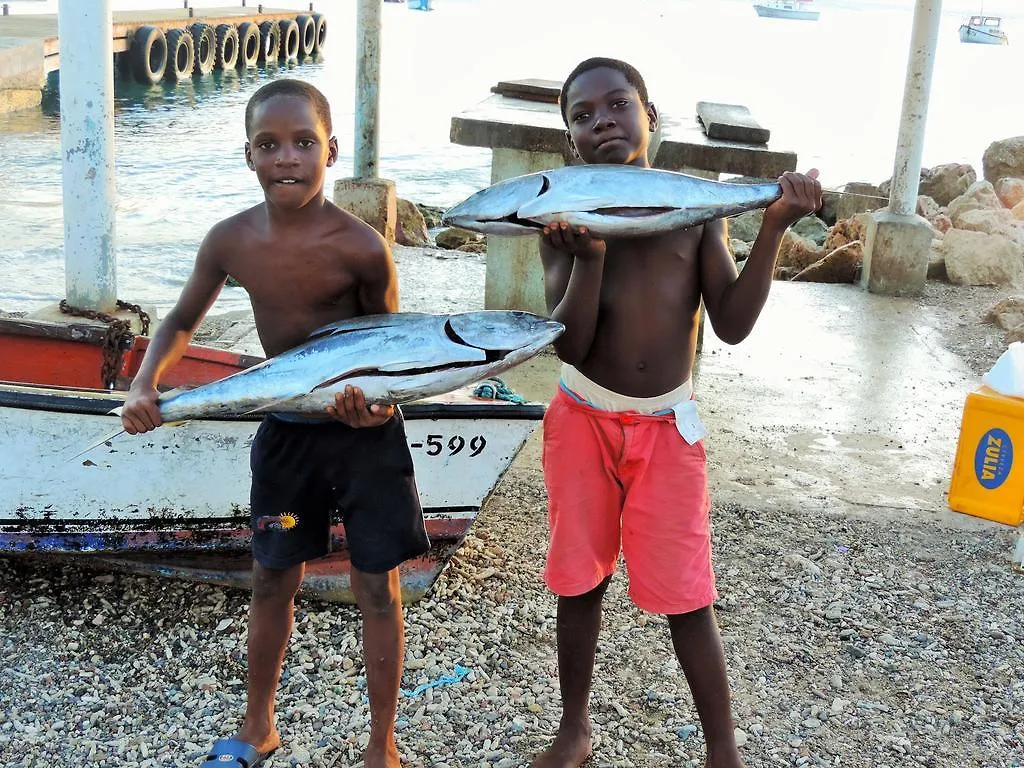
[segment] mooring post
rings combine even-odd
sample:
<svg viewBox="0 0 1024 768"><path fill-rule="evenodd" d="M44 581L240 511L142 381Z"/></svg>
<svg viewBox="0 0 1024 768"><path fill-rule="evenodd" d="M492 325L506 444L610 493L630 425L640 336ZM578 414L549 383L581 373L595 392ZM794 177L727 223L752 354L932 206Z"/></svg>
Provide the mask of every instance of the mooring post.
<svg viewBox="0 0 1024 768"><path fill-rule="evenodd" d="M354 178L376 178L378 173L379 151L378 143L379 123L380 40L381 34L382 0L359 0L357 14L357 44L354 169Z"/></svg>
<svg viewBox="0 0 1024 768"><path fill-rule="evenodd" d="M889 209L892 213L906 215L915 214L929 100L941 15L942 0L917 0L914 14L912 34L906 74L904 93L890 198Z"/></svg>
<svg viewBox="0 0 1024 768"><path fill-rule="evenodd" d="M113 115L113 46L111 0L58 0L58 31L60 46L60 71L59 75L66 297L71 306L108 312L116 308L114 122Z"/></svg>

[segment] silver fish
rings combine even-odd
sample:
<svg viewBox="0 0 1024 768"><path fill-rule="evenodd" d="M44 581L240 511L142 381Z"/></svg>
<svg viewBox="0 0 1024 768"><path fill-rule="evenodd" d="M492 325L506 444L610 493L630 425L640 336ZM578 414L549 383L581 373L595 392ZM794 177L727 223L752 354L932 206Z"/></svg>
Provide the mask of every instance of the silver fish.
<svg viewBox="0 0 1024 768"><path fill-rule="evenodd" d="M162 418L169 422L271 411L322 415L348 385L361 388L368 403L398 404L448 392L500 373L532 357L557 338L565 328L561 323L538 315L518 311L488 310L447 315L400 313L367 316L336 322L314 331L302 345L227 377L195 388L164 394L158 401Z"/></svg>
<svg viewBox="0 0 1024 768"><path fill-rule="evenodd" d="M335 395L350 385L362 389L367 403L398 404L448 392L498 374L533 357L565 331L563 324L542 316L520 311L487 310L447 315L419 313L397 313L365 316L336 322L314 331L303 344L251 367L218 380L189 389L183 388L162 394L157 401L163 421L169 425L197 419L226 418L270 411L321 415L335 403ZM69 458L68 462L123 433L123 429L99 439Z"/></svg>
<svg viewBox="0 0 1024 768"><path fill-rule="evenodd" d="M783 192L779 183L745 184L720 182L671 171L623 165L598 164L571 166L507 179L481 190L447 211L442 218L443 224L488 234L516 236L540 234L544 225L560 220L575 226L584 226L598 237L631 237L653 235L690 227L712 220L767 206L780 197Z"/></svg>

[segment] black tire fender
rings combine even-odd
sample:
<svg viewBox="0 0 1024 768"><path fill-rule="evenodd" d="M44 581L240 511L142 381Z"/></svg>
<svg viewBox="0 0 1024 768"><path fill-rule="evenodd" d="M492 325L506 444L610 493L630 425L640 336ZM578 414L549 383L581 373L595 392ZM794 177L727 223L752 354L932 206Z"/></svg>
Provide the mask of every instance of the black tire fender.
<svg viewBox="0 0 1024 768"><path fill-rule="evenodd" d="M236 68L240 54L239 33L232 24L222 24L217 26L215 33L216 37L215 56L215 67L219 69L231 69Z"/></svg>
<svg viewBox="0 0 1024 768"><path fill-rule="evenodd" d="M174 82L189 78L193 72L195 61L195 48L194 41L190 33L184 29L176 28L168 31L166 35L168 54L168 60L165 75L166 80Z"/></svg>
<svg viewBox="0 0 1024 768"><path fill-rule="evenodd" d="M281 42L280 51L280 61L292 61L298 59L301 45L299 26L294 19L284 19L279 22Z"/></svg>
<svg viewBox="0 0 1024 768"><path fill-rule="evenodd" d="M194 42L194 74L201 75L209 74L214 69L216 58L216 38L213 28L206 23L198 22L190 25L189 30Z"/></svg>
<svg viewBox="0 0 1024 768"><path fill-rule="evenodd" d="M315 44L313 54L319 53L325 44L327 32L327 21L325 15L318 13L314 13L312 17L315 25Z"/></svg>
<svg viewBox="0 0 1024 768"><path fill-rule="evenodd" d="M316 25L312 16L303 14L296 17L296 22L299 32L299 55L302 57L307 57L313 54L316 46Z"/></svg>
<svg viewBox="0 0 1024 768"><path fill-rule="evenodd" d="M280 28L278 23L274 21L266 21L260 24L260 39L261 43L258 63L262 65L270 62L274 62L278 61L281 45L281 41Z"/></svg>
<svg viewBox="0 0 1024 768"><path fill-rule="evenodd" d="M237 66L241 68L255 67L259 63L262 40L261 32L259 26L252 22L243 22L237 26L237 34L239 40Z"/></svg>
<svg viewBox="0 0 1024 768"><path fill-rule="evenodd" d="M141 26L134 31L128 54L128 64L134 78L139 82L145 84L155 84L163 78L168 64L168 45L163 31L159 28L151 26Z"/></svg>

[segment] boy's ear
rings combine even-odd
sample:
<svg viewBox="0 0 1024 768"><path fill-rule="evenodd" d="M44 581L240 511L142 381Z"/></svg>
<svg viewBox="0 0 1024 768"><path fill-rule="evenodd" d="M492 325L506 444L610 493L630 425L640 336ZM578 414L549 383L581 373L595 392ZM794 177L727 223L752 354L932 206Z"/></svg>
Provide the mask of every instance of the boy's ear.
<svg viewBox="0 0 1024 768"><path fill-rule="evenodd" d="M572 139L570 131L566 131L565 135L570 151L573 156L578 158L579 154L577 149Z"/></svg>
<svg viewBox="0 0 1024 768"><path fill-rule="evenodd" d="M252 159L250 142L246 141L244 147L244 152L246 163L249 169L255 171L255 167L254 163Z"/></svg>
<svg viewBox="0 0 1024 768"><path fill-rule="evenodd" d="M656 108L652 101L647 104L647 113L649 120L649 129L652 133L656 131L659 123L659 116Z"/></svg>
<svg viewBox="0 0 1024 768"><path fill-rule="evenodd" d="M338 157L339 151L336 137L332 136L329 140L329 152L326 166L330 167L334 165Z"/></svg>

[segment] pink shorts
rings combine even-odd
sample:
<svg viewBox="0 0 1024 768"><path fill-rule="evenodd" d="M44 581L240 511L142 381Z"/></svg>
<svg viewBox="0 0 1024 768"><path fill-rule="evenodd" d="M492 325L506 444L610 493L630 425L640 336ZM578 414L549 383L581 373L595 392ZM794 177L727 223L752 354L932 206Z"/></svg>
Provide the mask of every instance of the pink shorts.
<svg viewBox="0 0 1024 768"><path fill-rule="evenodd" d="M679 435L673 414L648 416L632 412L602 411L576 401L560 388L544 416L543 469L549 500L550 543L544 574L546 585L559 596L575 596L587 593L615 572L620 549L626 561L630 598L643 611L669 615L685 613L711 605L717 597L712 566L706 462L703 440L691 446Z"/></svg>

